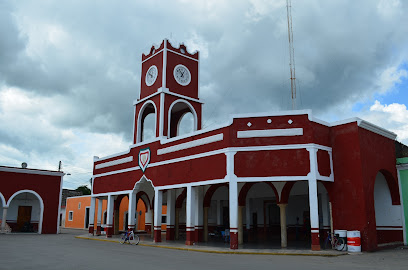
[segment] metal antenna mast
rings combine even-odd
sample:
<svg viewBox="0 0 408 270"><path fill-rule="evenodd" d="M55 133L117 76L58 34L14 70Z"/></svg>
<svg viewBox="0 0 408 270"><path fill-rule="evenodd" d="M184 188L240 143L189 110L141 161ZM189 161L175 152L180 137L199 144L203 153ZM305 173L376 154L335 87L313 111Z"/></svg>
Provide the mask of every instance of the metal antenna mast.
<svg viewBox="0 0 408 270"><path fill-rule="evenodd" d="M292 25L291 4L291 0L286 0L288 29L289 49L289 54L290 58L289 62L290 70L291 90L292 105L292 109L296 109L296 83L295 78L296 80L295 69L294 49L293 42L293 32Z"/></svg>

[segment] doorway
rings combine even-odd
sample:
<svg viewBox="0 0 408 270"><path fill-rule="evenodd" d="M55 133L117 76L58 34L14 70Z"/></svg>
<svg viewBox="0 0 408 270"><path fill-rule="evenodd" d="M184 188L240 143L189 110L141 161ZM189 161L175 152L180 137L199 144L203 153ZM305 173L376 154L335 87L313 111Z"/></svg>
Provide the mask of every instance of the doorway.
<svg viewBox="0 0 408 270"><path fill-rule="evenodd" d="M90 208L86 208L85 211L85 228L88 228L89 226L89 218Z"/></svg>
<svg viewBox="0 0 408 270"><path fill-rule="evenodd" d="M17 227L17 231L25 232L29 232L33 230L32 229L30 225L31 218L32 206L19 206L18 208Z"/></svg>

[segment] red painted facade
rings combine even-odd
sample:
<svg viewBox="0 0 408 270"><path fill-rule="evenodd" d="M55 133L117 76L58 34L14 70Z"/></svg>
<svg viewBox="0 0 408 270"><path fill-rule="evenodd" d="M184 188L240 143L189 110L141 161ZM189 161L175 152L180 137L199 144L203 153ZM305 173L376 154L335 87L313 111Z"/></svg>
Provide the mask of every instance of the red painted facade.
<svg viewBox="0 0 408 270"><path fill-rule="evenodd" d="M44 205L42 221L42 229L41 233L46 234L53 234L57 233L58 221L60 205L62 178L63 174L64 173L30 169L24 169L0 166L0 178L2 183L0 187L0 193L4 198L5 202L9 204L11 203L10 198L18 192L25 191L37 193L41 198ZM39 224L36 224L34 229L38 229ZM8 216L12 214L9 209Z"/></svg>
<svg viewBox="0 0 408 270"><path fill-rule="evenodd" d="M382 240L377 240L374 204L374 186L376 175L380 172L385 175L390 188L393 204L399 204L398 186L396 174L395 153L393 134L359 119L353 119L332 125L314 118L310 111L294 111L266 114L253 114L231 117L229 124L211 130L201 131L201 122L202 104L199 99L198 82L198 53L189 54L183 45L176 49L166 39L157 50L153 48L148 55L143 55L141 93L140 98L135 104L135 124L134 143L127 152L108 158L96 159L94 163L94 176L93 195L132 191L137 183L144 177L151 181L155 189L164 187L177 188L206 181L204 185L212 185L208 190L223 183L227 186L232 178L245 184L239 195L239 205L244 206L246 195L253 182L285 182L283 188L279 191L271 184L278 202L287 204L291 189L295 181L318 181L324 183L332 203L334 227L349 230L361 230L363 250L374 250ZM154 103L155 111L151 105L150 113L155 113L157 138L148 143L139 141L142 124L138 119L143 116L147 103ZM190 136L176 137L177 123L186 110L196 114L196 131ZM181 64L190 69L191 81L186 87L178 84L173 76L174 66ZM154 64L159 68L158 80L150 87L144 85L144 77L149 67ZM138 168L139 151L148 147L150 151L150 162L144 172ZM186 243L190 244L201 239L200 232L194 233L194 228L187 227ZM311 236L313 250L319 248L319 228L314 227ZM231 227L233 231L230 236L231 248L238 248L238 228ZM171 105L181 100L182 106L173 114ZM110 162L131 157L133 160L104 166ZM212 194L204 196L204 206L208 207ZM155 231L156 240L160 239L160 233ZM162 81L164 71L166 82Z"/></svg>

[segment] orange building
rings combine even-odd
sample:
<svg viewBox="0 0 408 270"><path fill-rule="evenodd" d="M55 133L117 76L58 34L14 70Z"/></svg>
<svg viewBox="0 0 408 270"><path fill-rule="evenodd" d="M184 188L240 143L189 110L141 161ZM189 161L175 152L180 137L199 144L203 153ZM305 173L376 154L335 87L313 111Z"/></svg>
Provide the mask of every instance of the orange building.
<svg viewBox="0 0 408 270"><path fill-rule="evenodd" d="M89 228L89 219L91 202L91 198L90 194L85 196L67 197L66 208L65 227L70 228L85 229ZM115 206L115 223L116 233L126 230L128 223L128 210L129 200L126 196L121 199L119 206ZM139 231L150 231L150 224L147 224L148 228L146 228L146 206L142 199L137 202L136 221L137 219L136 228ZM102 204L100 226L103 235L106 222L107 200L101 200ZM163 204L162 211L162 219L166 219L167 206ZM99 200L96 200L95 220L98 220ZM166 224L162 224L162 230L166 231ZM97 231L98 224L96 223L94 227L95 231Z"/></svg>

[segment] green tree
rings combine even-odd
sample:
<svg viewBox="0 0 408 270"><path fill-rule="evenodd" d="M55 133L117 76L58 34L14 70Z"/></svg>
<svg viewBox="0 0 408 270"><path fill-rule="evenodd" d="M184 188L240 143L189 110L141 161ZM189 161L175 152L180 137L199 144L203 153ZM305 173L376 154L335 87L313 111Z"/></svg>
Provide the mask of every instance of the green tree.
<svg viewBox="0 0 408 270"><path fill-rule="evenodd" d="M76 190L76 191L80 191L84 194L82 195L91 195L91 191L88 187L87 185L81 185L83 186L79 186Z"/></svg>

